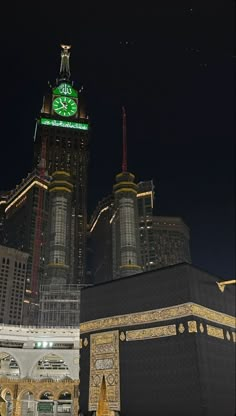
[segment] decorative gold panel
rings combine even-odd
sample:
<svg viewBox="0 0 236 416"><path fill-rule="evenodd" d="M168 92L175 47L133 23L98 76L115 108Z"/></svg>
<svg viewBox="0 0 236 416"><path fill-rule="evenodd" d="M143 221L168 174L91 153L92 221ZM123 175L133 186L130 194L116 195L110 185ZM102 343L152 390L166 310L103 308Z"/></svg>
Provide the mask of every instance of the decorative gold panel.
<svg viewBox="0 0 236 416"><path fill-rule="evenodd" d="M204 331L204 325L201 323L200 322L199 328L201 333L205 332Z"/></svg>
<svg viewBox="0 0 236 416"><path fill-rule="evenodd" d="M106 398L109 409L119 411L120 409L120 381L119 358L119 330L106 332L96 334L90 334L90 369L89 392L89 411L97 411L98 409L99 400L101 396L102 383L105 383Z"/></svg>
<svg viewBox="0 0 236 416"><path fill-rule="evenodd" d="M124 332L121 332L120 335L120 339L121 341L125 341L126 340L126 336Z"/></svg>
<svg viewBox="0 0 236 416"><path fill-rule="evenodd" d="M224 339L224 336L223 329L212 326L207 324L206 327L207 327L207 331L208 335L212 336L217 338Z"/></svg>
<svg viewBox="0 0 236 416"><path fill-rule="evenodd" d="M176 305L170 307L135 313L116 316L109 317L81 323L80 330L81 333L87 333L106 329L117 328L127 326L132 326L145 324L158 322L191 316L193 315L215 323L225 325L229 327L235 328L235 317L216 311L194 303L184 303L186 304Z"/></svg>
<svg viewBox="0 0 236 416"><path fill-rule="evenodd" d="M232 332L232 336L233 342L236 342L236 333L234 332Z"/></svg>
<svg viewBox="0 0 236 416"><path fill-rule="evenodd" d="M197 322L194 320L190 321L188 321L188 332L191 333L195 333L199 332L197 330Z"/></svg>
<svg viewBox="0 0 236 416"><path fill-rule="evenodd" d="M182 334L185 330L185 328L183 324L184 323L180 323L178 327L178 331Z"/></svg>
<svg viewBox="0 0 236 416"><path fill-rule="evenodd" d="M137 330L126 331L126 340L129 341L143 340L147 339L163 337L176 335L177 334L176 329L176 325L168 325L166 326L148 328Z"/></svg>

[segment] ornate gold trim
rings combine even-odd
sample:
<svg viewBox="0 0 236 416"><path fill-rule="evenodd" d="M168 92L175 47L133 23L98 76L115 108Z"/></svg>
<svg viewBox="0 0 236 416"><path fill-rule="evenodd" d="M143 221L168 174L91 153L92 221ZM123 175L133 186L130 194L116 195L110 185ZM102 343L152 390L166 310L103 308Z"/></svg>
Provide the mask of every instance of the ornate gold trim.
<svg viewBox="0 0 236 416"><path fill-rule="evenodd" d="M192 316L192 315L212 322L234 328L236 327L235 322L235 317L213 310L201 305L193 303L187 303L164 308L146 311L103 318L98 319L81 323L80 330L81 334L91 332L108 329L121 327L138 325L158 322Z"/></svg>
<svg viewBox="0 0 236 416"><path fill-rule="evenodd" d="M207 328L207 334L214 337L222 339L224 339L224 333L222 328L218 328L207 324L206 326Z"/></svg>
<svg viewBox="0 0 236 416"><path fill-rule="evenodd" d="M136 330L126 331L126 341L134 341L147 339L164 337L169 336L177 335L176 326L177 325L169 325L165 326L155 327Z"/></svg>

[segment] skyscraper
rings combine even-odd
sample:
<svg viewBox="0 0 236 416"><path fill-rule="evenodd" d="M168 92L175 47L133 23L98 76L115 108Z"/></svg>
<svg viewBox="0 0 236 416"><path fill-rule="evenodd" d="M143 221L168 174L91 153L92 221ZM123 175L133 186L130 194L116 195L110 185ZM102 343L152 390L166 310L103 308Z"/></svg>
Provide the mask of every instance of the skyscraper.
<svg viewBox="0 0 236 416"><path fill-rule="evenodd" d="M123 151L122 172L116 175L116 183L113 187L114 201L114 216L112 220L112 228L113 256L113 277L114 279L142 272L141 264L140 253L138 222L137 193L138 188L134 181L135 177L132 173L128 172L127 165L127 148L126 125L126 113L124 107L122 108L123 130Z"/></svg>
<svg viewBox="0 0 236 416"><path fill-rule="evenodd" d="M45 261L45 251L46 233L48 214L48 187L49 181L47 177L41 178L38 170L34 170L18 185L8 194L3 205L5 211L4 232L4 245L28 253L29 257L27 262L23 320L23 324L33 324L37 321L38 305L38 291L40 282L43 277Z"/></svg>
<svg viewBox="0 0 236 416"><path fill-rule="evenodd" d="M83 283L85 276L86 250L87 216L87 175L88 153L88 136L89 126L83 98L83 86L79 89L75 88L74 84L71 80L70 65L69 61L70 57L70 45L61 45L62 49L61 54L61 62L59 76L56 80L55 85L50 87L44 97L43 105L36 124L34 156L34 166L43 165L44 169L47 174L51 175L56 171L63 171L70 174L73 187L73 191L71 199L71 224L70 231L72 240L71 249L71 262L73 266L71 270L71 280L75 283Z"/></svg>
<svg viewBox="0 0 236 416"><path fill-rule="evenodd" d="M80 308L80 285L73 284L71 271L74 267L71 263L71 252L73 252L73 248L71 230L72 212L71 208L73 187L70 174L64 171L57 171L52 174L52 178L48 187L49 193L49 216L47 233L44 280L40 286L39 301L39 324L49 326L79 326Z"/></svg>
<svg viewBox="0 0 236 416"><path fill-rule="evenodd" d="M18 325L22 323L23 303L25 289L27 266L28 254L18 250L0 245L0 322L6 324L14 324Z"/></svg>

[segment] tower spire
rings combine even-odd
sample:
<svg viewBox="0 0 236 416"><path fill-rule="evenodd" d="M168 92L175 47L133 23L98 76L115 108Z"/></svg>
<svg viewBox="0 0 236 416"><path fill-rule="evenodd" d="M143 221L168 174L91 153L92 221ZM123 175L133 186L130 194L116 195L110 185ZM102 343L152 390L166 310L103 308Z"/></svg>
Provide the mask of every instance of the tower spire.
<svg viewBox="0 0 236 416"><path fill-rule="evenodd" d="M126 125L126 114L124 106L122 108L123 127L123 153L122 168L122 172L127 172L127 142Z"/></svg>
<svg viewBox="0 0 236 416"><path fill-rule="evenodd" d="M60 75L60 79L67 80L71 79L70 78L70 67L69 63L70 53L69 51L71 47L71 45L67 45L61 44L62 51L61 52L61 56Z"/></svg>

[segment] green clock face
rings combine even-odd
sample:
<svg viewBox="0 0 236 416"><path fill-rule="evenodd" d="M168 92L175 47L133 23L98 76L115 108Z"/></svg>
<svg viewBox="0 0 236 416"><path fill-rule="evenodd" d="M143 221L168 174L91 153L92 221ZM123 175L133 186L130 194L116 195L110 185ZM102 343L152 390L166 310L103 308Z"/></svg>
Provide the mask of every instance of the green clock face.
<svg viewBox="0 0 236 416"><path fill-rule="evenodd" d="M73 116L77 111L77 106L76 102L72 99L68 97L58 97L54 99L53 104L53 108L56 113L62 116L67 117Z"/></svg>

